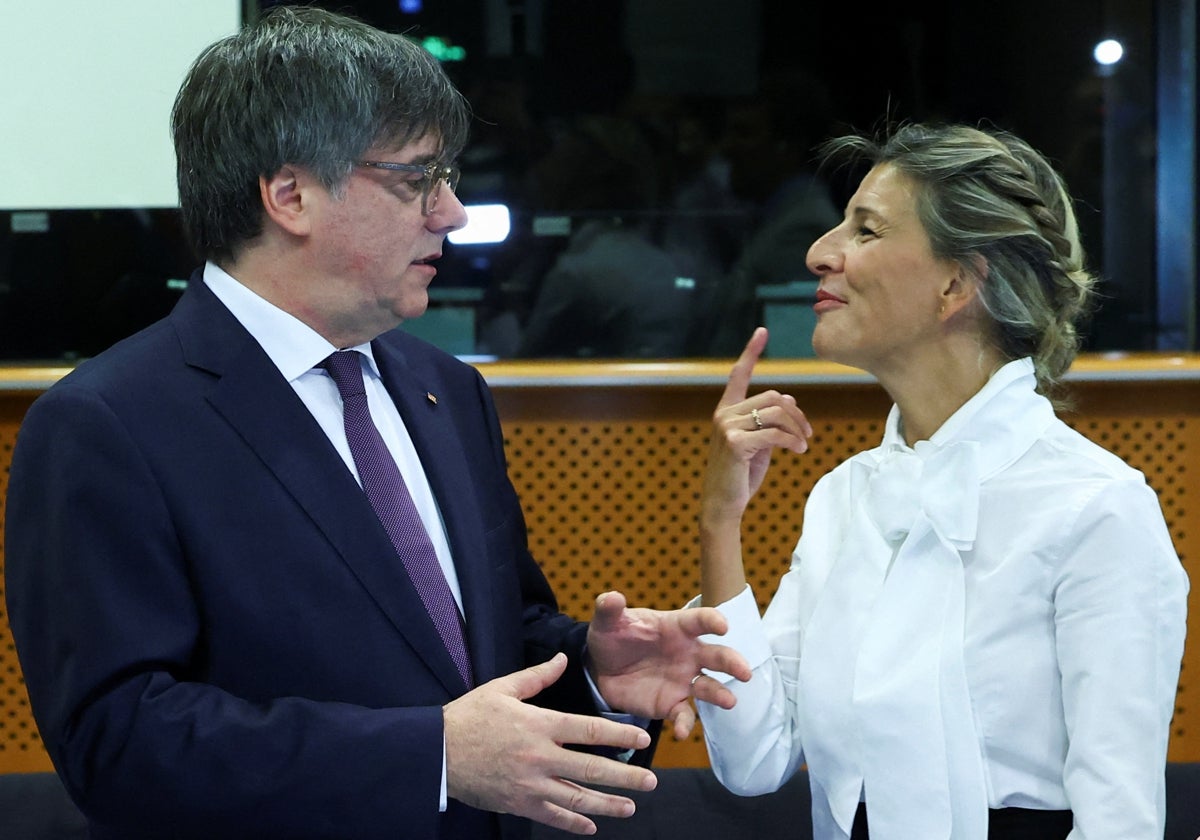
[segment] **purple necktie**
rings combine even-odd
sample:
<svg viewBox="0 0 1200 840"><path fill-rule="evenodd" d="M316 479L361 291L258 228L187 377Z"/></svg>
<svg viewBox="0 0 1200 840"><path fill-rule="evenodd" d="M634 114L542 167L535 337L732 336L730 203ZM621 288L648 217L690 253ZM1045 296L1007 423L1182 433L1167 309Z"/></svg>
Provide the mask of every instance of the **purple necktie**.
<svg viewBox="0 0 1200 840"><path fill-rule="evenodd" d="M468 688L473 687L472 668L463 635L462 618L430 540L392 455L386 446L370 415L358 351L337 351L321 363L336 383L343 402L344 425L349 446L365 492L400 557L409 576Z"/></svg>

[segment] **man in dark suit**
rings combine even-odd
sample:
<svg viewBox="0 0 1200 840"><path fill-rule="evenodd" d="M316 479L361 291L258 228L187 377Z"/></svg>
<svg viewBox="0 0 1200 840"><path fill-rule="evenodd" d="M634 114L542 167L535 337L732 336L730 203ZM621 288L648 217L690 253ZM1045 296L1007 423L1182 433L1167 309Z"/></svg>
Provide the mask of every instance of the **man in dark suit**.
<svg viewBox="0 0 1200 840"><path fill-rule="evenodd" d="M207 260L170 316L80 366L35 403L22 426L11 469L5 548L11 622L36 719L56 768L97 838L516 838L529 835L529 818L583 834L595 829L587 815L628 816L631 799L596 787L648 790L654 775L618 754L649 747L647 729L597 714L615 710L689 729L691 679L703 667L749 674L740 656L698 638L724 628L713 610L670 612L628 609L620 593L601 594L590 626L564 616L527 548L523 518L505 468L501 431L485 384L473 368L393 328L424 311L445 235L466 223L451 162L465 144L468 110L435 61L407 40L324 11L282 8L202 53L184 81L173 112L181 204L193 242Z"/></svg>

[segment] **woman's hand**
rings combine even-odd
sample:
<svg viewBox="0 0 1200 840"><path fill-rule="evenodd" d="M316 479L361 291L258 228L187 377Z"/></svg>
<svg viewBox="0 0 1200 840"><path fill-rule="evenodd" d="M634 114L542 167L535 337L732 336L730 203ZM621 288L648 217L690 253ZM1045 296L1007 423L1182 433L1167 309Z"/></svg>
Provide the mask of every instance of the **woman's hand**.
<svg viewBox="0 0 1200 840"><path fill-rule="evenodd" d="M750 499L760 486L768 468L772 451L781 447L801 454L807 450L812 428L793 397L771 390L747 398L747 391L754 367L767 343L767 329L757 328L731 371L727 385L714 413L714 426L702 493L700 517L700 569L702 604L716 607L745 590L746 582L741 553L741 518Z"/></svg>
<svg viewBox="0 0 1200 840"><path fill-rule="evenodd" d="M767 343L767 329L759 327L755 331L731 371L727 385L714 413L714 426L703 490L701 514L702 520L714 523L733 519L740 520L746 506L763 481L774 449L785 449L798 453L806 452L812 427L792 396L771 390L747 398L747 392L754 368Z"/></svg>

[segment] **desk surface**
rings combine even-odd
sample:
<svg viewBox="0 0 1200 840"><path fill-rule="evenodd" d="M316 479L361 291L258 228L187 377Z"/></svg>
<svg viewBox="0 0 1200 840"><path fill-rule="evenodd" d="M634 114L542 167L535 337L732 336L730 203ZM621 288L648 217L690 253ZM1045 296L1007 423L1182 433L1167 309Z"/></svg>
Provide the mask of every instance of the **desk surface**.
<svg viewBox="0 0 1200 840"><path fill-rule="evenodd" d="M475 364L491 386L498 387L575 386L580 387L717 385L726 381L732 361L727 359L700 359L696 360L630 361L588 361L522 360L480 362ZM1081 355L1067 374L1067 381L1200 380L1200 353L1107 353ZM873 381L871 376L856 369L816 359L763 359L756 367L754 381L758 384L865 384ZM53 363L0 364L0 391L43 391L70 371L73 366Z"/></svg>

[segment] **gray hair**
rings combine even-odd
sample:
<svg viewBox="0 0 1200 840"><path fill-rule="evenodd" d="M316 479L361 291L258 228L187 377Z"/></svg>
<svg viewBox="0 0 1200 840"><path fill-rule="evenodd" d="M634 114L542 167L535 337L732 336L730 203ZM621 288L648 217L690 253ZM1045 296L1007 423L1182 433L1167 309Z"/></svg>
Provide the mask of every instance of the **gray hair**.
<svg viewBox="0 0 1200 840"><path fill-rule="evenodd" d="M441 159L453 159L465 147L469 124L469 107L430 53L406 37L381 31L355 19L314 8L278 6L244 29L211 45L195 60L176 97L172 117L180 201L188 237L201 259L233 259L243 245L261 234L264 225L258 178L272 176L287 164L304 167L334 194L344 187L354 162L372 147L395 149L430 135L439 138Z"/></svg>
<svg viewBox="0 0 1200 840"><path fill-rule="evenodd" d="M821 148L826 159L845 157L893 166L917 183L917 212L936 256L956 261L981 281L981 302L994 323L998 349L1006 359L1033 358L1039 391L1051 396L1077 354L1081 340L1077 330L1092 308L1095 278L1085 267L1072 201L1062 179L1046 159L1023 140L1010 133L956 125L905 124L879 140L854 135L832 139Z"/></svg>

